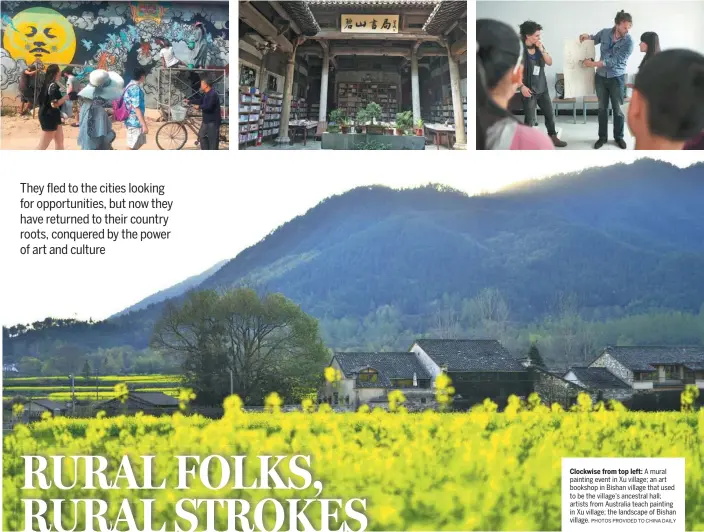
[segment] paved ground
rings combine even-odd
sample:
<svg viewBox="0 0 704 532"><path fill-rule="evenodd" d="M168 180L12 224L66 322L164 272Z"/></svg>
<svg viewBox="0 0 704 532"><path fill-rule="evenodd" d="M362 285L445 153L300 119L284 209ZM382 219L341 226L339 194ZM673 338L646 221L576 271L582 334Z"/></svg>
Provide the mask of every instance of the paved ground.
<svg viewBox="0 0 704 532"><path fill-rule="evenodd" d="M303 146L302 140L298 139L294 145L280 145L272 144L270 140L260 146L253 146L251 142L246 148L247 151L276 150L321 150L321 141L319 141L308 139L306 146ZM436 145L426 145L426 150L436 151ZM447 150L447 146L440 146L440 150ZM238 149L243 150L242 145L240 145Z"/></svg>
<svg viewBox="0 0 704 532"><path fill-rule="evenodd" d="M568 143L568 146L560 150L593 150L593 146L598 138L598 118L589 114L585 125L583 116L577 116L577 123L575 124L572 117L560 115L556 120L556 125L560 139ZM608 133L609 141L599 150L620 150L613 140L613 120L611 119L608 129ZM634 149L635 145L635 139L631 135L626 123L624 138L626 142L628 151ZM547 132L544 125L544 119L541 114L538 118L539 127L543 132ZM524 117L518 117L521 122Z"/></svg>
<svg viewBox="0 0 704 532"><path fill-rule="evenodd" d="M37 118L13 116L2 116L0 120L0 149L27 150L36 149L41 135L41 129ZM159 150L155 140L156 133L162 123L156 121L159 112L153 110L147 110L147 122L149 129L146 145L140 150ZM78 129L65 124L63 128L64 136L64 150L77 150L81 148L77 145ZM114 150L127 150L125 128L122 123L113 123L113 128L116 134L116 139L112 146ZM196 137L189 129L186 145L183 149L195 150L200 149L194 144ZM220 143L220 149L229 149L227 144ZM53 142L48 149L54 149Z"/></svg>

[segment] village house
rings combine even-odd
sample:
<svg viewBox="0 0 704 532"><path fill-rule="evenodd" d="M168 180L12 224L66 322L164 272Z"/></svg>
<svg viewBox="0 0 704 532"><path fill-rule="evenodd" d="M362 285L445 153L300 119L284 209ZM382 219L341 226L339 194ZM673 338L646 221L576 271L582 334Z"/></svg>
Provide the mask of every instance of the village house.
<svg viewBox="0 0 704 532"><path fill-rule="evenodd" d="M532 379L533 391L539 395L543 404L550 405L556 402L566 409L576 403L579 393L587 393L591 396L593 401L597 399L598 391L594 391L589 389L581 383L571 381L562 376L562 372L551 371L546 368L529 364L528 359L523 362L529 369Z"/></svg>
<svg viewBox="0 0 704 532"><path fill-rule="evenodd" d="M533 391L530 373L518 359L514 358L506 348L496 340L466 340L419 339L415 341L410 350L418 356L421 363L432 376L433 380L444 371L451 379L456 392L456 405L469 406L488 398L499 403L504 403L511 394L525 398Z"/></svg>
<svg viewBox="0 0 704 532"><path fill-rule="evenodd" d="M123 414L133 414L140 411L150 415L172 414L179 409L179 400L162 392L141 392L129 391L124 403L117 397L101 403L97 407L98 410L104 410L108 415Z"/></svg>
<svg viewBox="0 0 704 532"><path fill-rule="evenodd" d="M429 407L434 400L434 395L431 389L431 376L413 352L347 352L335 354L330 363L330 367L340 371L341 380L333 383L326 383L321 393L322 402L327 402L333 405L347 406L355 410L364 404L371 406L384 406L388 403L387 398L389 391L396 389L402 390L407 400L406 406L410 408L420 408Z"/></svg>
<svg viewBox="0 0 704 532"><path fill-rule="evenodd" d="M18 376L19 372L19 370L16 362L8 361L3 361L3 373L7 376Z"/></svg>
<svg viewBox="0 0 704 532"><path fill-rule="evenodd" d="M700 389L704 388L704 348L699 346L643 346L613 347L609 346L605 348L595 360L589 364L589 368L604 368L628 385L632 390L640 392L651 391L681 391L687 383L695 385Z"/></svg>
<svg viewBox="0 0 704 532"><path fill-rule="evenodd" d="M389 391L397 389L401 390L406 398L406 406L412 409L430 408L435 405L435 380L442 373L446 373L452 381L455 392L455 406L465 407L488 398L503 403L512 393L524 398L532 391L529 371L496 340L450 340L422 339L415 341L409 352L351 353L336 353L329 365L340 372L342 379L334 383L327 383L321 391L321 400L334 405L349 405L349 409L355 409L364 404L371 406L386 406Z"/></svg>
<svg viewBox="0 0 704 532"><path fill-rule="evenodd" d="M24 416L29 422L40 418L43 413L47 412L54 416L66 415L70 409L70 403L60 402L44 399L33 399L24 404Z"/></svg>
<svg viewBox="0 0 704 532"><path fill-rule="evenodd" d="M558 403L567 409L575 403L580 393L588 393L594 402L613 400L624 402L630 409L665 410L679 407L679 394L688 383L704 389L704 348L675 346L607 347L589 366L578 366L558 371L532 364L529 358L518 360L497 340L466 340L420 339L415 341L408 352L352 353L336 353L329 365L340 372L341 381L326 383L319 393L320 400L340 409L356 410L361 405L388 407L388 392L401 389L411 411L435 407L435 385L437 377L444 372L449 376L455 389L454 408L463 409L482 402L487 398L503 406L510 395L525 399L533 392L537 392L544 404Z"/></svg>
<svg viewBox="0 0 704 532"><path fill-rule="evenodd" d="M564 379L580 386L587 390L595 401L601 401L613 400L624 401L630 399L633 394L633 390L631 386L612 373L606 367L573 367L564 375Z"/></svg>

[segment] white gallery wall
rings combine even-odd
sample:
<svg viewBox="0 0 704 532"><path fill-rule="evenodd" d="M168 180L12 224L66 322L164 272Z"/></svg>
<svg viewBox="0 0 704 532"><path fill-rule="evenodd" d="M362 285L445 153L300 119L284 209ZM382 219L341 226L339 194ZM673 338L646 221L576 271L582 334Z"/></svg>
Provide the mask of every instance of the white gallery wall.
<svg viewBox="0 0 704 532"><path fill-rule="evenodd" d="M617 11L624 10L633 16L631 35L634 40L634 51L628 63L628 74L635 74L643 57L638 48L641 34L647 31L654 31L659 34L662 49L677 48L688 48L704 53L704 0L688 1L635 1L625 2L601 1L508 1L494 0L476 2L477 19L488 18L499 20L510 25L518 32L519 25L526 20L532 20L543 26L543 41L554 60L553 66L545 69L551 94L555 95L554 87L556 74L562 72L564 40L577 38L582 33L593 34L606 27L612 27Z"/></svg>

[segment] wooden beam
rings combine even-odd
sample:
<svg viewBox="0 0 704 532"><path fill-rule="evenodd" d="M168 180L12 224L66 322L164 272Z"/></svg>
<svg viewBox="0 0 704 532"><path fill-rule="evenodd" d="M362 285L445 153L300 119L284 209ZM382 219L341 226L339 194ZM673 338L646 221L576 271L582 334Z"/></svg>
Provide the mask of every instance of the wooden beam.
<svg viewBox="0 0 704 532"><path fill-rule="evenodd" d="M451 55L456 56L465 54L467 50L467 40L463 39L454 43L450 48Z"/></svg>
<svg viewBox="0 0 704 532"><path fill-rule="evenodd" d="M448 29L443 32L445 36L449 35L450 32L458 25L458 21L455 21Z"/></svg>
<svg viewBox="0 0 704 532"><path fill-rule="evenodd" d="M425 51L419 51L418 54L418 58L420 59L424 57L447 57L447 52L445 51L432 50L429 50Z"/></svg>
<svg viewBox="0 0 704 532"><path fill-rule="evenodd" d="M292 43L282 35L279 35L277 29L270 21L248 2L239 2L239 18L263 37L277 43L278 49L288 54L293 51L293 47Z"/></svg>
<svg viewBox="0 0 704 532"><path fill-rule="evenodd" d="M321 39L334 40L376 40L399 41L419 41L442 42L440 37L423 33L390 33L384 34L362 33L345 33L338 31L334 31L324 30L309 39L317 40Z"/></svg>
<svg viewBox="0 0 704 532"><path fill-rule="evenodd" d="M410 49L403 47L381 47L359 46L331 46L330 51L331 56L351 56L355 55L364 56L391 56L410 57Z"/></svg>
<svg viewBox="0 0 704 532"><path fill-rule="evenodd" d="M286 11L281 7L279 1L273 1L269 3L276 11L280 16L286 20L291 24L291 28L299 35L302 33L300 29L294 21L290 17Z"/></svg>

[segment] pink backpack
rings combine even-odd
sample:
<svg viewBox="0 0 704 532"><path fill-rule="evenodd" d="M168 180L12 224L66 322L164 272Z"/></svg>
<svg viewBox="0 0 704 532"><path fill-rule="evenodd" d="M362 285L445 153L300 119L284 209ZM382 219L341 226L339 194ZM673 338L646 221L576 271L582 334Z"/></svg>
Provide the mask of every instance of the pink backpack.
<svg viewBox="0 0 704 532"><path fill-rule="evenodd" d="M129 116L130 112L126 102L124 98L127 88L126 87L123 91L122 95L119 99L112 102L113 114L113 119L120 122L124 122Z"/></svg>

